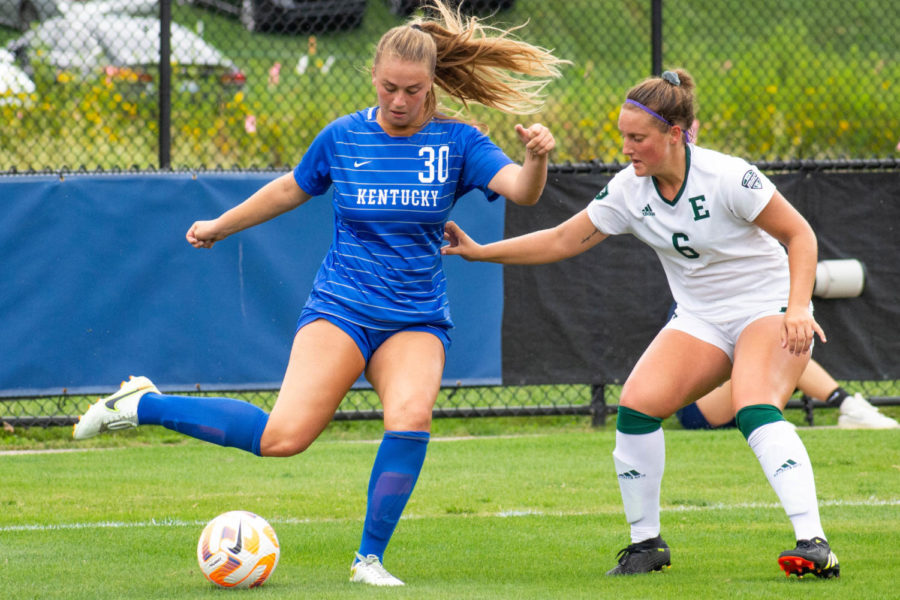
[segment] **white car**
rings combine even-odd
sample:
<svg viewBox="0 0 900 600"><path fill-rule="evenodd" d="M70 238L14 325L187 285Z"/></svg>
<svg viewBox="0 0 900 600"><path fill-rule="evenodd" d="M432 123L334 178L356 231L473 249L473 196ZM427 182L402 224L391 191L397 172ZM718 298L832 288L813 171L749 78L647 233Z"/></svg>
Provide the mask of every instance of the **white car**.
<svg viewBox="0 0 900 600"><path fill-rule="evenodd" d="M127 85L150 92L156 89L160 48L160 21L155 18L101 14L88 17L56 17L43 22L8 44L7 49L26 72L37 80L37 68L44 63L59 72L66 72L77 79L101 74ZM172 22L170 42L173 71L173 89L194 92L204 89L208 91L235 91L245 84L246 76L230 59L190 30Z"/></svg>
<svg viewBox="0 0 900 600"><path fill-rule="evenodd" d="M36 89L35 84L24 71L14 64L12 55L5 50L0 49L0 106L20 106L29 104Z"/></svg>

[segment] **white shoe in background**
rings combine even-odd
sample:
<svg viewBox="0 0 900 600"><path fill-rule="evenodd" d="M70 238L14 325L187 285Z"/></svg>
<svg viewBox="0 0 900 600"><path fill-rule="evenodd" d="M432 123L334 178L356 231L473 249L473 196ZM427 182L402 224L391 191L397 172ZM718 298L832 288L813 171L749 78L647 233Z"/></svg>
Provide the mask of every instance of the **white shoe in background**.
<svg viewBox="0 0 900 600"><path fill-rule="evenodd" d="M893 419L884 415L874 406L858 393L845 398L839 408L840 414L838 420L838 427L849 429L889 429L900 428L900 423Z"/></svg>

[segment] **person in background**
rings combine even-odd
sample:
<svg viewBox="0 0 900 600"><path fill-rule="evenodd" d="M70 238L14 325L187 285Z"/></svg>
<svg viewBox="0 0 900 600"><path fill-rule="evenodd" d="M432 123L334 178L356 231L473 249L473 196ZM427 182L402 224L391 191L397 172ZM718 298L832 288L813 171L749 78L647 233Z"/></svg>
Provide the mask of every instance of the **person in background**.
<svg viewBox="0 0 900 600"><path fill-rule="evenodd" d="M847 429L891 429L900 428L900 423L882 413L859 393L850 394L818 363L812 358L797 383L797 388L808 397L824 402L827 406L839 408L838 426ZM693 403L682 408L676 414L679 421L685 429L708 429L736 427L731 396L731 382L727 382Z"/></svg>
<svg viewBox="0 0 900 600"><path fill-rule="evenodd" d="M781 409L807 365L816 333L825 342L824 331L813 318L811 299L817 261L817 242L813 230L766 176L744 160L691 144L688 132L695 120L694 79L682 68L643 80L628 92L618 118L624 153L632 163L615 175L586 208L558 226L484 245L477 244L455 223L447 222L443 252L473 260L522 265L554 263L587 251L611 235L631 234L653 248L662 264L677 307L674 314L643 353L623 386L619 402L613 458L632 542L618 553L618 563L607 575L628 575L657 571L670 565L670 549L660 534L660 492L665 460L662 420L731 379L737 423L791 521L797 546L780 554L777 562L787 575L812 573L821 578L837 577L841 569L821 526L811 460L794 427L785 420Z"/></svg>
<svg viewBox="0 0 900 600"><path fill-rule="evenodd" d="M477 188L493 201L502 196L519 205L537 203L547 178L548 155L555 146L554 136L544 125L515 126L525 159L518 165L474 125L440 112L436 95L438 87L465 107L470 101L516 114L534 113L542 107L542 88L558 74L563 61L549 52L452 10L437 0L429 18L416 18L385 33L376 47L371 76L378 104L334 120L319 133L294 170L270 182L240 204L212 220L197 221L187 230L186 239L195 248L212 248L216 242L292 210L333 187L334 239L299 318L284 380L271 414L238 399L163 395L147 377L132 377L114 394L93 404L74 427L73 437L81 440L106 431L150 424L160 425L199 439L264 456L292 456L304 451L324 431L350 387L364 374L382 402L385 431L372 468L362 539L352 561L350 581L379 586L405 585L383 567L384 553L422 469L452 326L440 248L447 219L458 198Z"/></svg>

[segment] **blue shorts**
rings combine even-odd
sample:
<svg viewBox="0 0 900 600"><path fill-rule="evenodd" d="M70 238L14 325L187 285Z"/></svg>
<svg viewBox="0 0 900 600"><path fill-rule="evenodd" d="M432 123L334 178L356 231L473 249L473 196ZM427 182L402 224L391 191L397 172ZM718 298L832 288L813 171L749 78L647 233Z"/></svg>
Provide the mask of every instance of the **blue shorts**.
<svg viewBox="0 0 900 600"><path fill-rule="evenodd" d="M304 309L299 317L295 333L304 326L317 320L323 319L337 326L352 338L360 350L367 364L377 348L393 335L402 331L421 331L433 334L440 340L444 347L445 355L451 344L448 328L439 325L425 324L415 324L396 329L384 330L362 326L337 316L312 310Z"/></svg>
<svg viewBox="0 0 900 600"><path fill-rule="evenodd" d="M718 426L714 426L709 423L700 410L696 403L692 403L677 411L676 415L679 421L682 425L684 429L708 429L731 428L736 427L736 422L734 418L728 423Z"/></svg>

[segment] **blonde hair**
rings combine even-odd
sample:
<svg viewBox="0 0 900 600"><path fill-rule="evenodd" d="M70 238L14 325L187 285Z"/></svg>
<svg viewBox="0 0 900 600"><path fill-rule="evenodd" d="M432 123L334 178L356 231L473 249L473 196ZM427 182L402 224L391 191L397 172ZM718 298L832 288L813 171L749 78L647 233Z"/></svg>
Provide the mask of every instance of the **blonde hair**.
<svg viewBox="0 0 900 600"><path fill-rule="evenodd" d="M543 109L543 90L551 80L560 76L558 65L571 62L555 57L551 51L516 39L510 34L524 25L505 30L482 24L475 16L464 17L459 11L450 9L440 0L433 0L426 10L438 18L413 19L408 24L392 28L382 36L376 47L374 65L387 56L407 61L424 63L430 68L436 86L467 108L470 103L476 103L514 114L531 114ZM429 121L440 109L433 87L426 100L423 123Z"/></svg>
<svg viewBox="0 0 900 600"><path fill-rule="evenodd" d="M647 78L630 89L627 93L626 98L639 103L655 112L671 125L678 125L685 132L689 131L694 122L697 107L694 93L695 83L692 77L686 70L679 68L671 71L667 71L661 76ZM656 120L657 125L663 130L667 130L667 125L662 121Z"/></svg>

